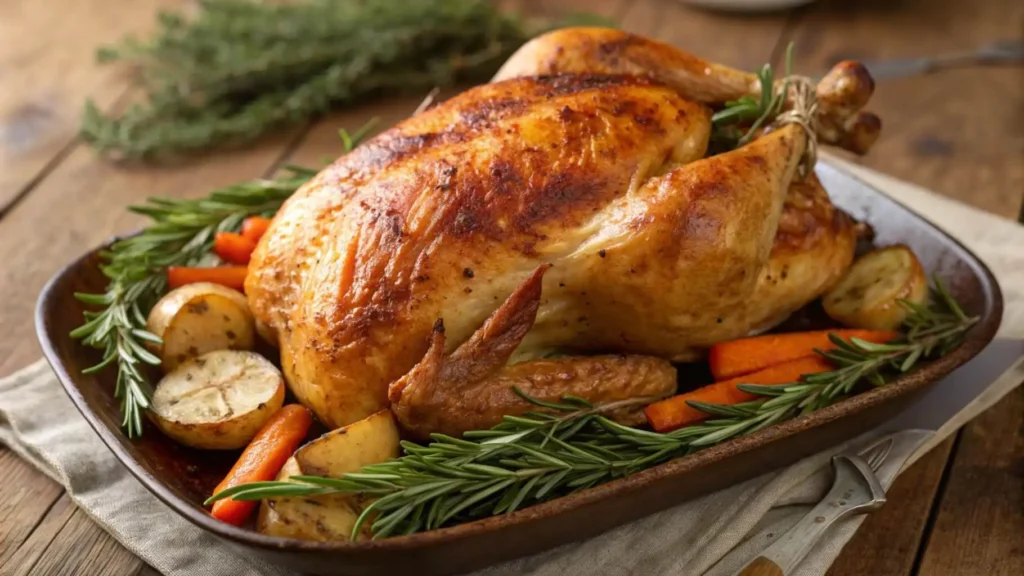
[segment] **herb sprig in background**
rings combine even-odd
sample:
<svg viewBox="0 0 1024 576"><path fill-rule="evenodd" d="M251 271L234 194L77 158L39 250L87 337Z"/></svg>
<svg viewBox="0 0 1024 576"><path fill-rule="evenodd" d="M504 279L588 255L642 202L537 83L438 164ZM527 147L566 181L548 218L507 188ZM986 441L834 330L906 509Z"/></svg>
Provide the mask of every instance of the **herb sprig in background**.
<svg viewBox="0 0 1024 576"><path fill-rule="evenodd" d="M203 0L196 14L160 13L157 33L147 41L130 38L99 52L101 62L123 61L137 67L136 82L146 98L117 116L105 114L91 101L86 103L81 129L83 139L102 152L122 158L145 158L204 149L223 144L248 142L275 128L308 120L334 107L347 105L381 94L422 93L435 86L487 80L514 51L534 35L552 27L573 24L610 24L597 16L577 15L535 26L498 11L491 1L479 0L310 0L286 3L257 2L252 0Z"/></svg>

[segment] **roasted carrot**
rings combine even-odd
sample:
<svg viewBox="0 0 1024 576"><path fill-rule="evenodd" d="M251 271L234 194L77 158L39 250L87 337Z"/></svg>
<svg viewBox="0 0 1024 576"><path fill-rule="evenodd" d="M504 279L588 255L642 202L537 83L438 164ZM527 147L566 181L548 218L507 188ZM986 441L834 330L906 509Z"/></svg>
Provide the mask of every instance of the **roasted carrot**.
<svg viewBox="0 0 1024 576"><path fill-rule="evenodd" d="M801 375L824 372L834 368L824 357L816 355L775 365L747 375L716 383L651 404L644 410L650 425L658 432L670 431L709 418L708 414L690 406L687 401L696 401L713 404L732 405L754 400L757 396L739 389L738 384L755 384L766 385L791 383L799 380Z"/></svg>
<svg viewBox="0 0 1024 576"><path fill-rule="evenodd" d="M755 372L767 367L796 359L815 355L815 348L825 351L836 348L827 335L832 333L847 340L852 337L876 343L883 343L893 340L898 334L888 331L845 329L772 334L719 343L711 347L709 357L709 364L716 381L720 381Z"/></svg>
<svg viewBox="0 0 1024 576"><path fill-rule="evenodd" d="M245 219L242 226L241 235L255 244L259 241L261 237L265 234L271 223L271 219L258 216L254 216Z"/></svg>
<svg viewBox="0 0 1024 576"><path fill-rule="evenodd" d="M240 234L231 232L219 232L215 235L213 251L223 260L230 263L240 265L247 265L256 246L255 242Z"/></svg>
<svg viewBox="0 0 1024 576"><path fill-rule="evenodd" d="M237 485L252 482L273 480L307 434L312 422L312 416L309 410L299 404L291 404L283 407L272 415L245 449L225 478L214 490L215 494ZM211 515L221 521L238 526L248 519L258 502L244 502L226 498L214 502Z"/></svg>
<svg viewBox="0 0 1024 576"><path fill-rule="evenodd" d="M248 268L244 266L229 266L197 268L193 267L176 267L172 266L167 269L168 284L170 288L177 288L184 285L199 282L210 282L238 290L244 290L244 283Z"/></svg>

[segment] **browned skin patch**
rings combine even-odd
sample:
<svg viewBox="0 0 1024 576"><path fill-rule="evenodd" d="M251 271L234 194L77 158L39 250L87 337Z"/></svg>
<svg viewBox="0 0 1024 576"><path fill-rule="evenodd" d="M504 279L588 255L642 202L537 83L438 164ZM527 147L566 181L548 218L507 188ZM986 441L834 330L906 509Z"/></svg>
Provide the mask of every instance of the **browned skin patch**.
<svg viewBox="0 0 1024 576"><path fill-rule="evenodd" d="M500 423L504 415L517 415L538 408L513 392L515 388L537 399L556 401L568 393L595 403L600 403L639 397L660 397L671 393L676 387L676 371L668 362L650 357L618 355L547 359L508 365L509 357L534 324L541 296L542 280L550 265L542 265L527 278L469 339L448 356L444 355L445 333L443 323L439 320L432 331L430 347L421 362L389 388L392 410L406 431L424 439L436 432L457 436L469 430L486 429ZM639 411L639 404L631 410L623 410L611 416L632 423Z"/></svg>
<svg viewBox="0 0 1024 576"><path fill-rule="evenodd" d="M562 305L532 329L522 345L527 352L572 343L580 352L618 351L675 358L703 344L702 335L717 339L745 334L753 321L706 306L707 294L723 289L718 302L733 311L749 300L765 262L787 183L802 150L802 133L794 127L764 136L743 151L702 161L709 131L710 110L651 79L600 74L519 78L477 87L400 124L333 164L288 200L253 255L245 289L254 315L279 335L282 365L292 392L331 428L346 425L388 405L387 386L405 375L428 352L434 321L444 317L448 347L463 343L533 269L547 261L555 264L548 282L575 287L547 292ZM599 370L554 362L543 365L571 380ZM604 229L615 236L580 258L569 256ZM726 224L742 233L726 240ZM473 271L472 291L468 291L466 269ZM631 208L620 209L629 192Z"/></svg>

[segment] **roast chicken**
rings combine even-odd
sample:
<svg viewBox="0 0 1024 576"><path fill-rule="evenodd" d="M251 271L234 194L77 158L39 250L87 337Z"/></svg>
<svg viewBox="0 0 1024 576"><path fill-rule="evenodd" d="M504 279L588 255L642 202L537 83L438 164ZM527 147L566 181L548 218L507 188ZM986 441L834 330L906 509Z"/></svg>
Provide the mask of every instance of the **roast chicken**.
<svg viewBox="0 0 1024 576"><path fill-rule="evenodd" d="M263 331L279 345L284 373L293 393L329 427L341 427L390 406L407 433L416 437L490 427L507 415L534 409L522 394L554 402L566 394L623 407L612 414L626 423L636 419L638 402L671 394L677 386L674 362L698 359L711 344L770 329L833 285L851 262L857 233L852 219L833 206L813 173L799 169L817 140L864 153L879 132L878 118L861 110L872 91L870 76L856 63L840 63L818 86L814 122L776 125L735 150L708 155L712 111L727 101L761 93L757 77L700 60L673 47L615 30L576 28L554 32L531 41L508 61L494 80L419 113L337 159L287 201L253 255L245 290Z"/></svg>

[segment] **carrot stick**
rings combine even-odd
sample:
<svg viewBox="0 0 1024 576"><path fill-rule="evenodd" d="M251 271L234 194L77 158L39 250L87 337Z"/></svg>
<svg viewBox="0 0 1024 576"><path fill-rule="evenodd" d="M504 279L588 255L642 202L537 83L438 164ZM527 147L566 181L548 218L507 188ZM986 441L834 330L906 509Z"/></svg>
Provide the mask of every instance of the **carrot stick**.
<svg viewBox="0 0 1024 576"><path fill-rule="evenodd" d="M271 219L257 216L253 216L245 219L242 226L241 235L256 244L268 229L272 221Z"/></svg>
<svg viewBox="0 0 1024 576"><path fill-rule="evenodd" d="M187 284L199 282L211 282L241 291L244 290L244 283L248 268L244 266L228 266L199 268L189 267L176 267L172 266L167 269L168 286L173 289Z"/></svg>
<svg viewBox="0 0 1024 576"><path fill-rule="evenodd" d="M645 413L649 422L656 432L664 432L672 430L707 419L710 415L689 405L687 401L697 401L714 404L732 405L753 400L759 397L739 389L738 384L758 384L762 385L785 384L798 381L801 375L825 372L834 368L824 357L816 355L775 365L747 375L716 383L654 403L646 407Z"/></svg>
<svg viewBox="0 0 1024 576"><path fill-rule="evenodd" d="M247 265L256 246L254 242L240 234L229 232L219 232L215 235L213 251L223 260L230 263L240 265Z"/></svg>
<svg viewBox="0 0 1024 576"><path fill-rule="evenodd" d="M214 490L214 494L243 483L273 480L307 434L312 422L312 416L309 410L299 404L289 404L277 411L260 430L246 448L225 478ZM258 503L257 501L246 502L225 498L214 503L211 514L221 521L238 526L242 524L248 519Z"/></svg>
<svg viewBox="0 0 1024 576"><path fill-rule="evenodd" d="M836 348L827 335L831 333L846 339L853 337L876 343L885 343L896 338L897 334L890 331L860 330L853 329L830 330L773 334L741 339L717 344L710 349L709 364L716 381L720 381L751 373L773 365L804 357L814 356L816 348L825 351Z"/></svg>

